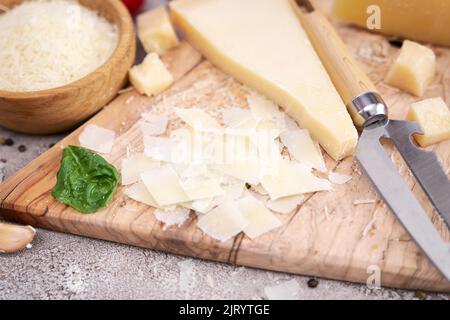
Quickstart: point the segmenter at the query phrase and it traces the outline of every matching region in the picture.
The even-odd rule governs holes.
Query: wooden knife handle
[[[369,92],[377,93],[375,86],[359,66],[334,28],[325,16],[317,9],[310,12],[305,11],[299,6],[295,0],[290,0],[294,9],[309,37],[314,47],[341,97],[348,107],[356,97],[364,93]],[[356,124],[361,126],[364,120],[358,116],[352,108],[348,108]]]

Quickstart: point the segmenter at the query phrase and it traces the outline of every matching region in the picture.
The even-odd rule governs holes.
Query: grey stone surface
[[[449,299],[450,295],[440,294],[426,294],[402,290],[382,289],[369,289],[367,286],[320,279],[318,286],[314,289],[308,287],[307,282],[312,278],[234,266],[177,256],[155,251],[132,247],[125,245],[90,239],[38,229],[36,238],[31,249],[12,255],[0,255],[0,299],[266,299],[264,288],[293,279],[299,284],[298,298],[303,300],[310,299],[415,299],[419,296],[428,299]],[[3,173],[7,179],[29,162],[48,149],[49,145],[61,139],[63,135],[42,137],[16,134],[0,128],[0,138],[13,138],[14,146],[0,146],[0,182]],[[147,8],[165,2],[162,0],[153,0],[147,3]],[[27,149],[24,153],[18,150],[19,145],[25,145]],[[7,163],[1,162],[3,158]]]
[[[408,291],[385,289],[370,289],[366,286],[320,279],[317,288],[313,289],[308,287],[307,283],[310,278],[228,265],[177,256],[155,251],[132,247],[125,245],[90,239],[38,229],[37,235],[31,249],[12,255],[0,255],[0,299],[266,299],[264,288],[295,278],[299,285],[298,299],[416,299],[417,293]],[[0,128],[0,140],[10,138],[15,142],[13,146],[0,145],[0,176],[9,177],[39,155],[47,150],[50,145],[61,139],[63,135],[42,137],[17,134]],[[438,294],[426,294],[426,299],[449,299],[450,295]],[[27,148],[25,152],[18,151],[21,144]]]

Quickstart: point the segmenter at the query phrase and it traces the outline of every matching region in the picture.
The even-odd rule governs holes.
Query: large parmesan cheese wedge
[[[178,0],[171,3],[172,14],[174,22],[184,33],[190,42],[206,56],[213,63],[240,81],[263,94],[285,109],[301,126],[307,128],[313,136],[334,159],[340,159],[353,153],[357,143],[357,132],[345,107],[312,45],[291,7],[288,1],[270,0]]]

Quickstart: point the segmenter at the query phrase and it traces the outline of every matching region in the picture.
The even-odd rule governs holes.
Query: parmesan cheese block
[[[357,132],[343,102],[333,85],[326,71],[288,1],[272,0],[178,0],[170,3],[174,22],[185,34],[189,41],[201,51],[210,61],[240,81],[263,94],[285,109],[301,126],[307,128],[314,137],[334,159],[341,159],[353,153],[357,143]]]
[[[139,93],[149,96],[157,95],[167,89],[174,81],[173,77],[167,69],[156,53],[149,53],[142,63],[130,69],[129,74],[130,81]]]
[[[368,21],[371,22],[371,17],[376,17],[373,6],[379,7],[380,28],[373,31],[409,39],[446,46],[450,46],[450,12],[450,1],[444,0],[339,0],[335,0],[333,10],[334,16],[342,20],[354,23],[365,28],[368,26]]]
[[[155,52],[160,55],[164,54],[167,51],[175,47],[179,44],[179,41],[172,25],[166,7],[162,6],[161,7],[151,10],[139,15],[137,18],[137,28],[138,36],[144,48],[147,53]]]
[[[424,134],[422,135],[414,135],[415,139],[421,147],[425,147],[445,140],[450,139],[450,112],[448,107],[441,98],[435,98],[433,99],[429,99],[414,103],[410,107],[407,117],[408,120],[417,122],[420,126]]]
[[[436,70],[436,56],[432,50],[420,44],[406,40],[403,44],[400,54],[390,69],[385,80],[386,83],[417,96],[423,96],[427,87],[434,77]]]

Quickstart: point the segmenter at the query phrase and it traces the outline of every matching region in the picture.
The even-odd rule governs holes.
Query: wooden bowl
[[[72,83],[57,88],[31,92],[13,92],[0,90],[0,126],[19,132],[35,134],[52,134],[72,129],[93,115],[114,98],[127,81],[127,74],[129,69],[134,63],[136,51],[136,40],[132,18],[126,8],[120,0],[78,0],[81,4],[98,12],[112,23],[118,26],[119,38],[117,47],[110,58],[100,67],[85,77]],[[0,4],[10,8],[22,2],[21,0],[0,0]]]

